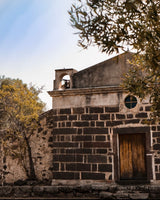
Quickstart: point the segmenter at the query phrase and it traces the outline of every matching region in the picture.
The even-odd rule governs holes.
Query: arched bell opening
[[[70,76],[67,74],[64,75],[64,73],[61,77],[61,80],[59,86],[59,90],[62,90],[69,89],[71,85],[70,82]]]

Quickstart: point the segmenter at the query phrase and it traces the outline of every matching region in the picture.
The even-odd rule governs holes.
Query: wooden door
[[[120,155],[120,179],[123,180],[135,180],[139,179],[141,180],[146,179],[146,174],[145,155],[145,134],[124,134],[120,135],[119,136],[119,147]]]

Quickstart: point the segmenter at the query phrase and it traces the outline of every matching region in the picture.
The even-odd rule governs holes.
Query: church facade
[[[49,111],[51,116],[48,122],[53,125],[49,144],[53,151],[52,175],[53,180],[63,180],[67,179],[78,180],[98,180],[112,182],[130,181],[132,182],[136,181],[152,182],[160,180],[160,126],[150,123],[151,106],[148,99],[141,101],[139,98],[129,94],[120,87],[123,75],[130,67],[127,60],[131,58],[133,54],[127,53],[118,56],[78,72],[73,69],[68,69],[56,70],[56,74],[54,84],[54,90],[49,92],[53,100],[53,110]],[[62,80],[65,75],[69,76],[70,80]]]

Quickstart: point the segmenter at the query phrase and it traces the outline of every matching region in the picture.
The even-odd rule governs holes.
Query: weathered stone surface
[[[43,187],[45,194],[51,195],[54,194],[57,194],[59,192],[59,188],[57,187],[45,186]]]
[[[135,193],[129,194],[129,198],[131,199],[135,199],[134,200],[136,199],[139,200],[144,199],[148,199],[149,198],[149,194],[147,193],[133,192]]]
[[[14,190],[14,197],[30,197],[32,193],[32,187],[30,186],[19,186],[21,187],[17,186],[17,188],[15,185]]]
[[[116,185],[111,185],[108,190],[109,192],[114,193],[118,190],[118,186]]]
[[[70,186],[61,186],[57,187],[59,192],[68,193],[73,193],[74,189],[74,187],[69,185]]]
[[[100,192],[100,195],[99,195],[101,199],[116,199],[113,197],[113,193],[109,192]]]
[[[152,200],[159,199],[160,199],[160,193],[155,192],[157,193],[152,192],[154,193],[150,193],[149,198],[150,199],[154,199]]]
[[[0,199],[15,199],[13,198],[24,199],[22,198],[30,199],[34,198],[35,199],[39,198],[48,199],[54,198],[59,199],[63,198],[68,199],[74,199],[74,197],[80,197],[83,199],[89,199],[87,198],[96,199],[113,199],[120,200],[120,199],[124,200],[139,199],[139,200],[144,199],[160,199],[160,186],[158,185],[127,185],[123,186],[115,184],[112,184],[104,182],[97,182],[88,180],[82,181],[74,180],[67,182],[69,181],[62,180],[60,181],[54,181],[52,186],[1,186],[0,189]]]
[[[104,184],[97,184],[93,183],[92,186],[92,190],[103,191],[103,190],[106,191],[108,190],[109,186],[108,186]]]
[[[13,188],[14,187],[8,186],[1,186],[0,189],[0,197],[7,197],[11,195],[12,195],[13,191],[14,191]]]
[[[44,192],[44,187],[43,186],[39,187],[41,186],[37,186],[33,187],[33,192],[34,196],[43,196]]]
[[[113,197],[116,197],[114,198],[119,200],[120,199],[128,199],[129,198],[129,194],[123,191],[119,191],[115,193],[113,193]]]

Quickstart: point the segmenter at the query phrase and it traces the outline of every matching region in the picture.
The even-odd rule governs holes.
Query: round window
[[[135,96],[130,95],[126,97],[125,100],[125,106],[130,109],[134,108],[137,104],[137,100]]]

